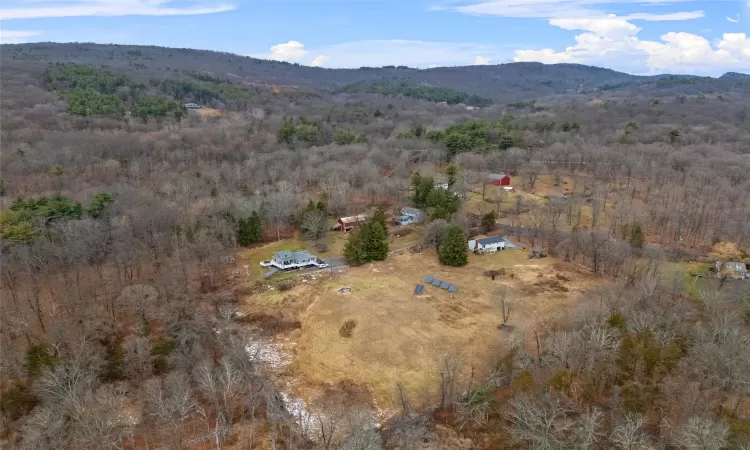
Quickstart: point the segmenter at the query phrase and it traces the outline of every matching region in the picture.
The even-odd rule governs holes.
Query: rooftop
[[[362,222],[366,221],[367,217],[363,214],[361,214],[356,216],[342,217],[339,220],[344,223],[351,223]]]
[[[497,173],[491,173],[486,177],[489,179],[496,179],[498,180],[503,178],[507,175],[505,173],[501,172]]]
[[[305,260],[313,257],[314,256],[305,250],[293,251],[282,250],[282,251],[276,252],[274,256],[279,259],[284,260],[291,260],[289,259],[298,260]]]
[[[490,237],[478,238],[476,239],[480,244],[485,245],[498,243],[507,241],[507,238],[504,236],[488,236]]]

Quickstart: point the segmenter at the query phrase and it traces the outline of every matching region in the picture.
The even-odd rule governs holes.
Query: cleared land
[[[300,328],[280,335],[283,340],[295,342],[293,361],[286,373],[303,396],[310,398],[316,393],[333,385],[368,387],[375,403],[383,409],[393,408],[394,383],[403,382],[410,391],[435,388],[436,357],[447,349],[460,349],[466,358],[474,358],[481,368],[503,344],[508,331],[497,327],[501,321],[499,308],[492,299],[493,291],[503,285],[515,289],[519,299],[509,321],[511,326],[526,329],[539,317],[547,316],[577,302],[582,293],[602,283],[601,279],[555,259],[528,260],[524,251],[507,250],[493,255],[470,255],[470,264],[462,268],[440,267],[434,253],[413,254],[406,252],[379,263],[370,264],[300,285],[286,292],[273,291],[249,295],[244,305],[244,313],[271,315],[289,321],[300,320]],[[430,285],[419,298],[412,293],[415,285],[429,274],[458,285],[460,291],[453,295]],[[487,269],[502,269],[509,272],[493,281],[483,274]],[[350,337],[341,336],[340,329],[348,320],[356,323]],[[351,293],[340,293],[341,288],[351,288]]]

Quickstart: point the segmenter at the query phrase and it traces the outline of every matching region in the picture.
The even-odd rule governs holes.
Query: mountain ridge
[[[652,86],[664,90],[679,85],[689,93],[733,90],[738,86],[743,88],[749,75],[731,71],[719,77],[701,77],[685,74],[635,75],[600,67],[569,63],[548,65],[536,62],[516,62],[493,65],[450,66],[425,69],[395,66],[348,68],[330,68],[312,67],[293,63],[262,59],[219,51],[135,45],[79,43],[47,43],[0,44],[0,55],[6,68],[22,70],[43,70],[49,63],[64,62],[107,66],[117,71],[142,79],[181,76],[184,71],[196,71],[230,78],[242,82],[301,86],[333,92],[353,83],[395,80],[416,86],[422,85],[449,88],[491,98],[497,102],[522,100],[561,94],[575,94],[628,89],[635,87]]]

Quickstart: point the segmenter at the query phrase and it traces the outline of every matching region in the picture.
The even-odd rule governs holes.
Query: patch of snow
[[[290,356],[276,348],[272,343],[264,342],[257,340],[259,341],[250,341],[245,347],[246,352],[252,361],[263,363],[274,369],[280,369],[288,365],[291,361]]]
[[[280,393],[284,405],[287,411],[292,415],[304,431],[310,431],[315,423],[312,414],[308,411],[306,403],[300,398],[292,396],[285,392]]]

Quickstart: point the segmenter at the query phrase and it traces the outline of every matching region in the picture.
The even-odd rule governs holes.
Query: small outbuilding
[[[510,185],[511,179],[507,174],[500,172],[502,173],[490,173],[487,177],[487,182],[492,185],[499,186],[506,186]]]
[[[337,221],[336,225],[332,226],[332,230],[337,231],[349,231],[363,224],[367,219],[366,215],[360,213],[360,215],[345,217],[340,217]]]

